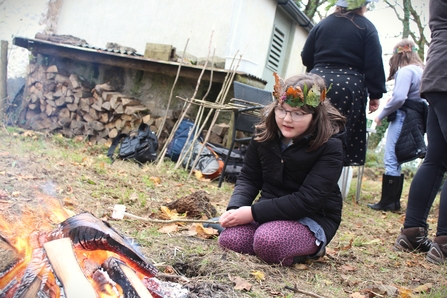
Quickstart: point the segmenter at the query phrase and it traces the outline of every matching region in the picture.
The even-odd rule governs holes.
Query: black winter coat
[[[405,119],[395,147],[395,151],[399,164],[411,161],[417,158],[424,158],[426,153],[426,146],[424,136],[426,132],[426,124],[428,112],[428,105],[424,102],[418,102],[411,100],[406,100],[403,106],[399,110],[405,111],[406,113]]]
[[[296,220],[306,217],[313,219],[322,227],[329,243],[335,234],[341,221],[342,208],[343,200],[337,183],[341,174],[343,165],[342,142],[339,136],[331,138],[323,145],[314,151],[306,152],[309,147],[309,140],[304,138],[289,146],[282,153],[279,137],[275,140],[260,143],[252,139],[244,158],[244,164],[238,177],[235,188],[229,203],[227,210],[234,209],[244,206],[251,206],[252,214],[256,222],[261,223],[277,220]],[[260,192],[260,198],[253,204],[254,200]]]

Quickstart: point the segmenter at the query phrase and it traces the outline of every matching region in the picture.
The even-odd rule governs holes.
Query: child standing
[[[426,120],[428,112],[428,107],[425,99],[422,99],[420,95],[420,88],[423,69],[424,65],[419,57],[415,43],[407,38],[397,43],[393,50],[393,55],[390,60],[390,72],[388,80],[395,79],[395,83],[392,97],[386,104],[384,108],[379,115],[374,119],[378,126],[384,118],[388,117],[389,125],[387,131],[384,160],[385,168],[385,172],[382,179],[382,189],[381,200],[375,204],[368,204],[369,207],[376,210],[393,211],[397,211],[401,209],[400,201],[404,179],[404,174],[401,175],[401,164],[415,159],[424,157],[426,152],[426,146],[424,138],[426,127]]]
[[[326,245],[331,241],[341,223],[342,197],[337,183],[343,166],[343,151],[341,137],[344,131],[345,119],[326,99],[326,88],[324,80],[317,75],[307,74],[294,76],[284,81],[275,73],[276,82],[273,94],[277,100],[263,110],[263,117],[247,150],[242,168],[226,211],[220,218],[220,224],[224,228],[219,238],[219,246],[241,253],[255,255],[269,263],[280,263],[286,266],[313,256],[320,256],[324,254]]]

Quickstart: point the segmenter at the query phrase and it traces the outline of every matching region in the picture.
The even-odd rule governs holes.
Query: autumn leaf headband
[[[394,49],[393,54],[395,54],[407,52],[417,52],[417,50],[418,50],[416,46],[406,45],[404,46],[399,46]]]
[[[293,107],[297,107],[301,108],[302,106],[307,105],[312,107],[316,107],[326,99],[326,95],[330,88],[328,89],[325,88],[321,89],[317,84],[313,84],[310,88],[305,83],[302,90],[298,85],[297,87],[291,86],[285,86],[284,80],[275,72],[274,74],[275,80],[274,90],[273,95],[277,100],[281,104],[286,103]]]

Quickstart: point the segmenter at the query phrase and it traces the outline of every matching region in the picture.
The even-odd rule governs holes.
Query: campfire
[[[58,224],[57,228],[49,231],[35,230],[29,233],[28,237],[11,237],[18,231],[5,220],[0,217],[0,256],[5,264],[0,267],[0,297],[78,297],[82,298],[97,297],[186,297],[187,290],[182,288],[180,284],[160,281],[156,276],[158,271],[132,243],[106,222],[97,218],[90,213],[81,213],[64,219]]]

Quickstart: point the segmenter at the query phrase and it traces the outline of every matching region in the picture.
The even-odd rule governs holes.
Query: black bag
[[[114,162],[114,152],[119,143],[121,142],[119,152],[117,158],[124,160],[132,160],[136,161],[140,163],[152,162],[156,160],[157,156],[158,144],[158,139],[155,133],[151,131],[149,125],[142,123],[139,127],[138,131],[134,133],[126,134],[121,134],[114,139],[111,146],[108,151],[107,156]]]

